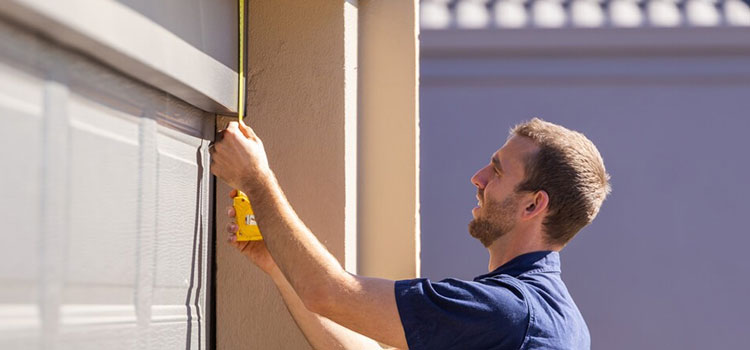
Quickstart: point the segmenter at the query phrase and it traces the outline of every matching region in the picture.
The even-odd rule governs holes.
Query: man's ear
[[[522,219],[531,219],[537,216],[546,212],[549,204],[549,197],[546,191],[541,190],[532,194],[530,201],[526,201],[525,204],[526,206],[522,214]]]

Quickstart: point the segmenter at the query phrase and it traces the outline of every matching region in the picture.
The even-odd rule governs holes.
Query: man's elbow
[[[347,304],[347,299],[353,296],[357,282],[351,275],[345,273],[325,282],[321,281],[304,289],[304,295],[299,295],[308,311],[330,318],[339,312],[340,308]]]
[[[312,312],[324,316],[328,314],[336,298],[334,295],[335,287],[330,286],[325,283],[317,283],[313,286],[309,286],[300,291],[299,295],[305,307]]]

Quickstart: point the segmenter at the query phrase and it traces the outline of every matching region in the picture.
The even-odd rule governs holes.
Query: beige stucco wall
[[[248,121],[263,140],[271,164],[288,198],[299,215],[334,255],[344,264],[347,254],[357,253],[345,238],[353,236],[356,222],[355,205],[354,186],[345,186],[348,177],[356,176],[356,153],[345,144],[357,143],[348,137],[356,137],[354,133],[345,133],[356,121],[356,83],[356,38],[345,38],[346,29],[356,24],[357,8],[349,2],[323,0],[309,1],[251,0],[249,22]],[[309,347],[286,310],[276,289],[268,278],[225,243],[225,207],[229,205],[227,185],[217,184],[217,199],[216,344],[218,349],[303,349]]]
[[[419,275],[419,253],[420,249],[419,232],[419,159],[418,92],[418,13],[416,0],[364,0],[359,2],[360,33],[359,60],[359,127],[358,260],[358,266],[360,274],[395,279],[412,278]]]

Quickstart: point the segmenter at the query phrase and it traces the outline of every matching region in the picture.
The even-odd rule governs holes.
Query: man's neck
[[[562,248],[544,242],[540,235],[534,235],[528,232],[509,232],[509,233],[497,239],[487,248],[490,255],[488,267],[490,272],[510,261],[514,258],[523,254],[538,251],[543,251],[547,250],[554,251],[558,251]],[[538,239],[534,239],[531,237],[538,237]]]

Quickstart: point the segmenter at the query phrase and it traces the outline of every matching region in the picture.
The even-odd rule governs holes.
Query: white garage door
[[[81,55],[66,50],[13,25],[0,21],[0,192],[0,349],[201,349],[206,345],[207,255],[210,233],[211,184],[207,148],[214,129],[214,117],[166,94],[132,80]]]

